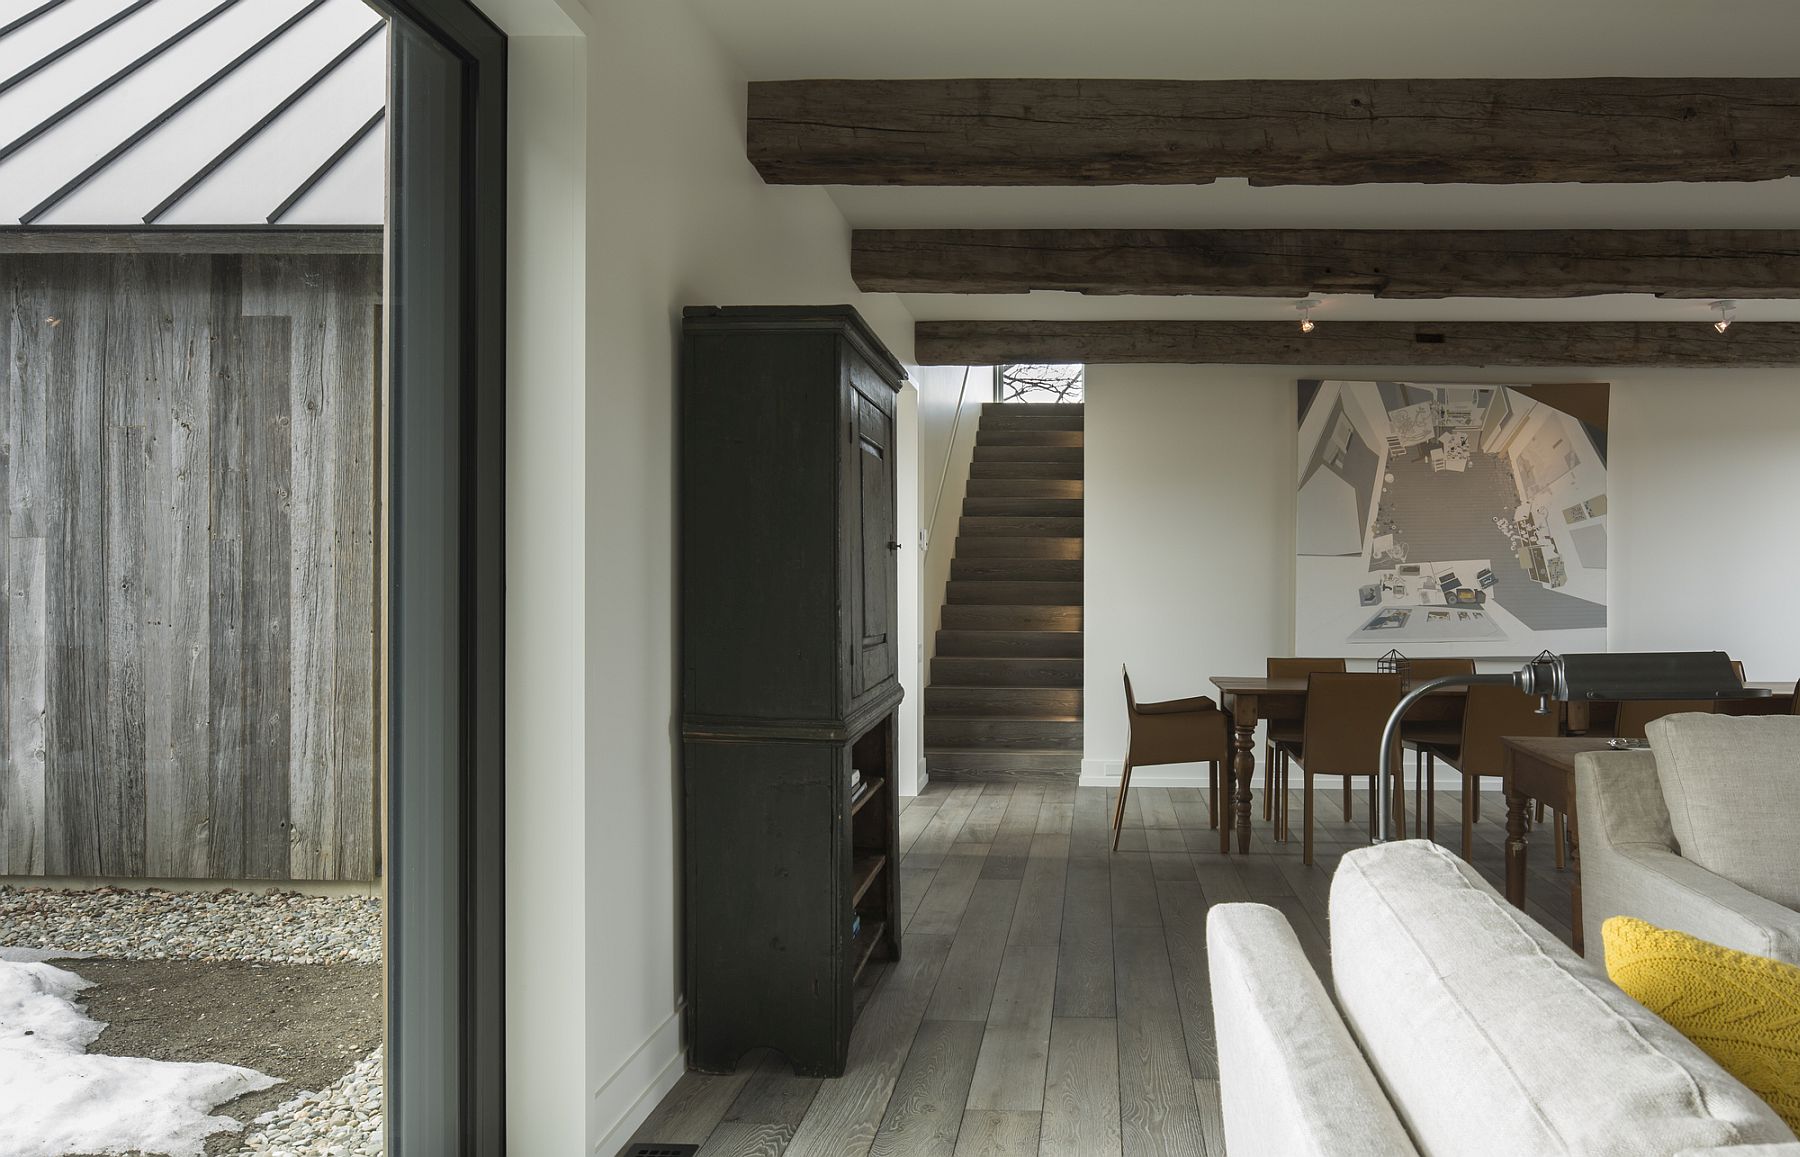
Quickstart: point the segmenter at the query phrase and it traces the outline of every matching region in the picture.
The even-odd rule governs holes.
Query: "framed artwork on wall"
[[[1308,380],[1298,383],[1295,653],[1373,659],[1394,648],[1410,656],[1528,657],[1543,651],[1604,651],[1607,625],[1606,496],[1608,386],[1603,383],[1498,386],[1418,382]]]

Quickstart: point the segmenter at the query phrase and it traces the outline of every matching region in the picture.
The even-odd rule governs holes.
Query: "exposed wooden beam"
[[[383,252],[384,233],[381,227],[257,227],[242,229],[196,229],[148,226],[139,228],[0,227],[0,254],[86,253],[351,254]]]
[[[1766,180],[1800,174],[1800,78],[1600,78],[1173,81],[1048,79],[818,80],[759,82],[749,85],[747,152],[767,182],[783,184],[916,185],[1075,185],[1201,183],[1236,177],[1257,185],[1334,185],[1374,182],[1474,183],[1716,181]]]
[[[1049,289],[1104,294],[1303,297],[1311,293],[1349,293],[1391,298],[1499,297],[1554,298],[1613,293],[1641,293],[1674,298],[1800,298],[1800,230],[1099,230],[861,230],[852,232],[852,273],[858,287],[869,292],[1007,294]]]
[[[1345,366],[1500,366],[1581,367],[1634,366],[1737,368],[1800,366],[1800,322],[1737,323],[1721,336],[1707,322],[1624,322],[1320,322],[1312,334],[1303,334],[1296,323],[1221,321],[919,321],[915,327],[915,354],[920,364],[981,365],[1026,362],[1247,364]]]

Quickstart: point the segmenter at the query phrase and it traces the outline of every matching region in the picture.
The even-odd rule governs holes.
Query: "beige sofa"
[[[1332,883],[1330,915],[1335,1006],[1280,912],[1257,904],[1225,904],[1211,910],[1207,934],[1227,1150],[1234,1155],[1297,1157],[1547,1157],[1800,1157],[1800,1142],[1770,1108],[1679,1034],[1614,987],[1605,976],[1504,900],[1463,862],[1427,841],[1407,841],[1363,849],[1345,855]]]
[[[1686,713],[1657,720],[1647,728],[1651,749],[1578,756],[1576,773],[1586,953],[1592,961],[1604,963],[1600,925],[1614,915],[1627,915],[1737,949],[1800,965],[1800,717],[1737,718]]]

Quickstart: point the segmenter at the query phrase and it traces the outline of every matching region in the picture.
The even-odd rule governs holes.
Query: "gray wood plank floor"
[[[1145,788],[1132,792],[1118,854],[1108,852],[1111,795],[1106,789],[1004,784],[933,785],[903,805],[901,883],[905,933],[903,960],[874,978],[854,1034],[845,1078],[825,1081],[796,1078],[776,1054],[752,1054],[732,1076],[685,1075],[633,1140],[699,1144],[703,1155],[875,1157],[1222,1155],[1217,1066],[1204,945],[1205,911],[1214,903],[1254,900],[1283,910],[1321,975],[1329,976],[1327,903],[1331,873],[1344,853],[1367,842],[1368,793],[1357,793],[1354,820],[1345,823],[1336,783],[1316,796],[1316,867],[1300,864],[1299,792],[1291,793],[1292,840],[1275,842],[1256,801],[1252,854],[1219,856],[1202,790]],[[1527,910],[1566,941],[1569,934],[1569,875],[1553,869],[1548,824],[1534,833]],[[1473,847],[1474,865],[1498,888],[1503,880],[1504,808],[1498,792],[1484,792]],[[1461,846],[1461,793],[1440,790],[1435,803],[1436,839],[1454,850]]]

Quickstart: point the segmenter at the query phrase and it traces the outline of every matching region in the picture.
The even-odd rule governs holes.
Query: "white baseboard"
[[[623,1149],[631,1137],[679,1080],[685,1069],[680,1033],[684,1006],[679,1006],[593,1094],[589,1117],[590,1122],[613,1121],[601,1139],[595,1143],[592,1152],[600,1157],[612,1157]]]
[[[1181,788],[1206,788],[1209,783],[1205,764],[1187,764],[1145,767],[1133,771],[1132,787]],[[1083,759],[1078,786],[1102,787],[1117,790],[1122,772],[1123,760]],[[1440,764],[1436,768],[1433,776],[1435,787],[1440,790],[1460,791],[1462,786],[1460,774]],[[1253,788],[1260,789],[1264,781],[1263,761],[1259,754],[1255,759],[1252,781]],[[1407,759],[1404,769],[1404,779],[1407,789],[1411,790],[1415,774],[1412,759]],[[1299,776],[1296,772],[1290,776],[1290,790],[1296,788]],[[1484,786],[1488,791],[1497,790],[1497,784],[1490,779]]]

